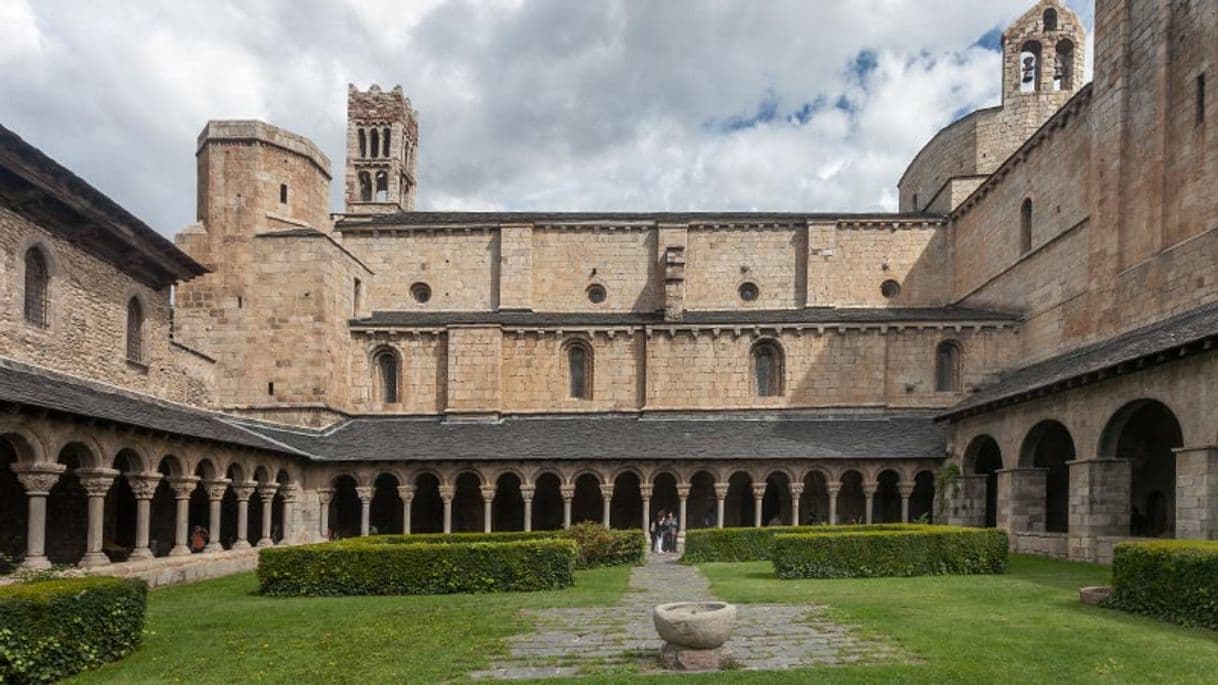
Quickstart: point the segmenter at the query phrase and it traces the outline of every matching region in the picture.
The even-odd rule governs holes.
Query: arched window
[[[1043,15],[1043,25],[1045,31],[1055,31],[1058,27],[1058,12],[1053,8],[1047,8]]]
[[[359,172],[360,201],[367,202],[372,201],[373,195],[372,182],[370,173],[366,171]]]
[[[938,346],[936,353],[936,392],[960,392],[960,346],[954,341],[943,341]]]
[[[1070,90],[1073,86],[1074,43],[1068,39],[1063,39],[1056,43],[1053,87],[1055,91]]]
[[[360,156],[362,158],[367,157],[367,139],[365,130],[361,128],[362,129],[358,129],[358,141]]]
[[[1031,198],[1026,198],[1022,203],[1020,215],[1020,255],[1026,254],[1031,251],[1032,245],[1032,232],[1033,204]]]
[[[1042,65],[1041,60],[1042,53],[1041,44],[1036,41],[1028,41],[1022,46],[1020,54],[1020,92],[1035,92],[1039,90]]]
[[[375,176],[376,182],[376,187],[375,200],[378,202],[388,202],[388,174],[384,171],[378,171]]]
[[[144,325],[144,315],[141,304],[138,298],[132,296],[127,303],[126,349],[127,359],[133,362],[144,363],[143,347]]]
[[[383,349],[374,354],[374,364],[376,371],[381,401],[385,403],[395,403],[399,401],[399,364],[397,355],[392,350]]]
[[[782,395],[783,377],[783,357],[781,349],[772,341],[763,341],[754,346],[752,352],[752,361],[755,390],[758,397],[773,397]]]
[[[371,157],[374,158],[378,157],[380,152],[380,141],[379,130],[376,128],[372,128],[370,134],[370,145]]]
[[[390,128],[384,127],[382,134],[382,157],[388,158],[390,155]]]
[[[24,305],[24,314],[26,321],[39,327],[46,328],[49,322],[48,313],[49,270],[46,259],[41,250],[35,247],[29,249],[25,254]]]
[[[575,341],[567,344],[566,348],[567,366],[569,385],[569,396],[574,399],[592,399],[592,351],[583,341]]]
[[[285,184],[280,184],[280,195],[279,200],[281,204],[286,204],[288,200],[288,186]]]

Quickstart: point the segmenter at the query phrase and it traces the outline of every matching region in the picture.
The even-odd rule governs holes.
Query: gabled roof
[[[204,274],[207,269],[180,250],[170,241],[85,181],[6,128],[0,125],[0,204],[121,270],[140,282],[157,289]]]

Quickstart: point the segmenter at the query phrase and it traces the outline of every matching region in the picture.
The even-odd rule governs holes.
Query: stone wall
[[[556,227],[536,226],[532,231],[530,270],[526,275],[517,276],[501,271],[501,282],[528,278],[531,282],[531,308],[535,311],[558,312],[620,312],[624,311],[653,312],[663,308],[663,287],[657,273],[657,235],[654,228]],[[589,302],[587,289],[594,284],[602,285],[606,294],[605,300],[598,304]]]

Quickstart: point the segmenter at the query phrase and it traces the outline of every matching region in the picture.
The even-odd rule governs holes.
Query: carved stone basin
[[[721,602],[679,602],[659,605],[653,609],[653,620],[658,634],[669,644],[680,648],[698,650],[712,650],[721,647],[729,638],[736,619],[736,606]]]

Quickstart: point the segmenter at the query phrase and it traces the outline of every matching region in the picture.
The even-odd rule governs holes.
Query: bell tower
[[[418,115],[399,85],[386,93],[374,84],[365,92],[350,84],[348,90],[347,151],[345,181],[346,213],[351,214],[387,214],[413,210],[415,205],[418,131]]]
[[[1058,0],[1041,0],[1007,29],[1003,36],[1004,69],[1003,74],[1003,95],[1004,107],[1031,98],[1053,101],[1054,109],[1062,104],[1083,85],[1085,66],[1085,30],[1081,21],[1075,13]]]

